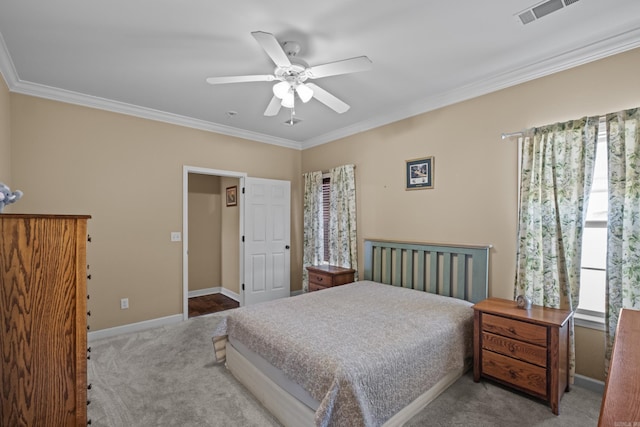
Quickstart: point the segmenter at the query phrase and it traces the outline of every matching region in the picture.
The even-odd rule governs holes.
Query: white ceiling
[[[0,69],[11,91],[151,118],[293,148],[306,148],[640,46],[640,0],[580,0],[529,24],[523,26],[515,15],[541,2],[534,0],[449,1],[407,0],[329,0],[321,1],[207,0],[55,0],[1,0],[0,5]],[[352,106],[345,114],[337,114],[316,100],[296,104],[296,118],[303,120],[293,127],[283,125],[291,111],[283,107],[277,117],[262,116],[272,96],[272,82],[239,83],[213,86],[205,82],[206,77],[273,73],[274,65],[250,33],[259,30],[274,34],[279,41],[297,41],[303,46],[298,56],[312,66],[362,55],[368,56],[374,64],[371,71],[323,78],[313,81]],[[238,112],[229,118],[228,111]]]

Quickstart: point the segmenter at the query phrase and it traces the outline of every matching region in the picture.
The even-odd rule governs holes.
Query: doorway
[[[243,262],[241,253],[240,238],[243,232],[243,206],[238,202],[237,191],[244,186],[245,173],[188,166],[183,166],[183,321],[189,317],[189,297],[199,300],[192,308],[190,312],[203,312],[202,305],[208,300],[214,303],[219,300],[227,300],[222,306],[230,306],[229,298],[236,302],[240,303],[240,274]],[[235,201],[229,196],[235,195]]]

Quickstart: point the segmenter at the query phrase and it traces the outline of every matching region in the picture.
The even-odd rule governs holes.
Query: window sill
[[[604,317],[595,316],[579,313],[574,313],[574,325],[577,326],[601,331],[605,332],[605,321]]]

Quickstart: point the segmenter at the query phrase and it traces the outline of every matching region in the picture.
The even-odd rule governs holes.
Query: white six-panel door
[[[288,297],[290,293],[290,181],[285,181],[246,177],[245,182],[244,204],[245,208],[244,245],[244,278],[243,305],[249,305],[279,298]]]

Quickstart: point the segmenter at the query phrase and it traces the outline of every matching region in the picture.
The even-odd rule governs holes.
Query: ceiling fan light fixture
[[[286,108],[294,108],[294,94],[293,90],[289,90],[286,94],[282,99],[282,101],[281,105]]]
[[[291,88],[291,86],[289,82],[285,81],[281,81],[273,86],[273,91],[274,95],[280,99],[284,99],[287,95]]]
[[[304,84],[298,84],[295,89],[298,95],[302,101],[303,103],[307,103],[313,96],[313,91],[311,88]]]

